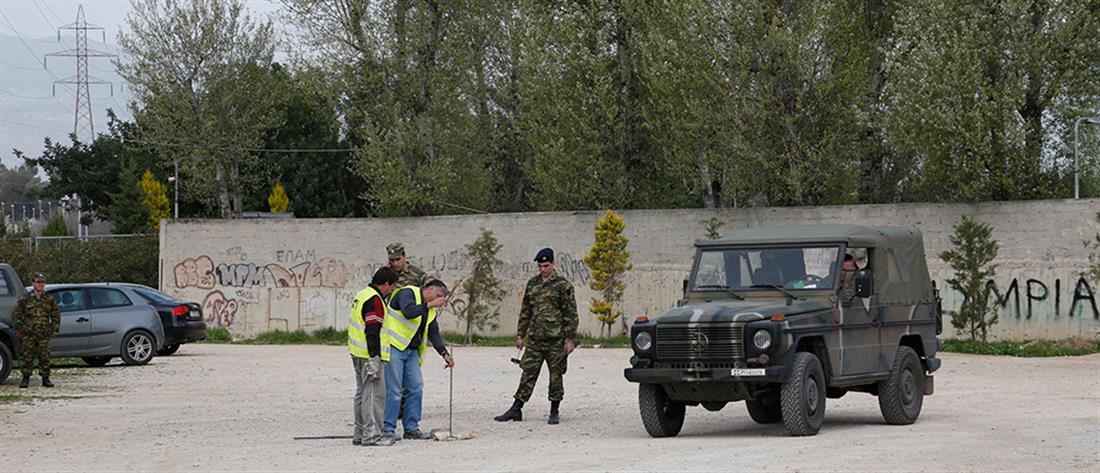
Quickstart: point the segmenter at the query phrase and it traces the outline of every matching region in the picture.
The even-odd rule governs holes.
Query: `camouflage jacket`
[[[54,297],[46,293],[39,295],[32,290],[20,298],[12,314],[13,329],[25,334],[46,335],[57,333],[60,328],[60,309]]]
[[[413,285],[421,288],[428,280],[427,274],[423,271],[410,263],[406,262],[405,266],[402,271],[398,271],[398,278],[396,287],[403,287],[409,285]]]
[[[520,315],[517,332],[518,336],[540,339],[551,339],[558,338],[575,339],[579,322],[573,285],[555,272],[545,283],[538,274],[527,282]]]

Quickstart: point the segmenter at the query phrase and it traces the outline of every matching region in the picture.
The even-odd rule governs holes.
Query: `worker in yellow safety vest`
[[[350,310],[347,331],[347,345],[351,355],[356,377],[356,391],[354,399],[354,413],[355,427],[352,441],[354,445],[373,446],[381,439],[385,400],[385,391],[381,353],[381,330],[384,322],[386,302],[396,285],[398,274],[392,268],[385,266],[376,271],[369,286],[358,293]]]
[[[386,399],[382,439],[377,443],[387,447],[396,441],[396,423],[401,404],[402,391],[406,392],[406,403],[403,417],[404,439],[422,440],[431,438],[429,434],[420,430],[420,425],[423,382],[421,368],[428,341],[443,358],[448,368],[453,368],[454,361],[445,344],[437,322],[437,310],[444,305],[449,292],[445,284],[436,278],[426,282],[423,287],[409,286],[401,287],[394,292],[386,306],[387,310],[381,333],[381,357],[385,365]]]

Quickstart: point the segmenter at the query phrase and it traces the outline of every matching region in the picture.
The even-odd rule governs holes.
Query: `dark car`
[[[145,300],[157,311],[164,329],[165,339],[163,346],[157,353],[158,356],[167,356],[176,352],[182,344],[205,339],[206,327],[199,304],[177,300],[168,295],[146,286],[134,284],[116,284],[126,286]]]
[[[876,395],[885,421],[890,424],[911,424],[919,417],[924,395],[933,394],[933,374],[942,364],[936,356],[942,325],[940,299],[929,278],[921,234],[917,229],[844,225],[740,230],[723,239],[698,242],[694,267],[685,287],[685,303],[653,321],[639,321],[631,328],[634,354],[624,374],[628,380],[639,384],[639,407],[644,427],[654,438],[678,435],[688,405],[718,411],[730,402],[745,401],[750,418],[761,424],[782,423],[792,436],[815,435],[822,426],[827,398],[838,398],[851,391]]]

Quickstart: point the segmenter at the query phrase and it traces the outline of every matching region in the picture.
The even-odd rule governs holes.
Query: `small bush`
[[[1076,356],[1100,353],[1100,340],[1069,339],[1060,341],[1039,340],[1033,341],[1002,341],[986,342],[956,339],[944,340],[943,351],[948,352],[985,355],[995,355],[1021,357],[1037,357]]]
[[[232,338],[228,330],[222,327],[208,327],[206,330],[206,337],[204,341],[206,343],[232,343]]]

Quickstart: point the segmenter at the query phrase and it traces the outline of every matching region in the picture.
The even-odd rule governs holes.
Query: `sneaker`
[[[361,445],[362,446],[366,447],[371,446],[379,446],[382,439],[382,437],[378,437],[374,438],[368,439],[363,439]]]
[[[353,438],[352,443],[353,445],[358,446],[362,445],[362,439],[358,437],[354,437],[356,438]]]
[[[384,434],[374,445],[379,446],[383,446],[388,447],[393,445],[397,440],[394,433],[390,432]]]
[[[423,440],[427,440],[432,438],[430,434],[422,431],[416,430],[418,431],[405,432],[402,439]]]

